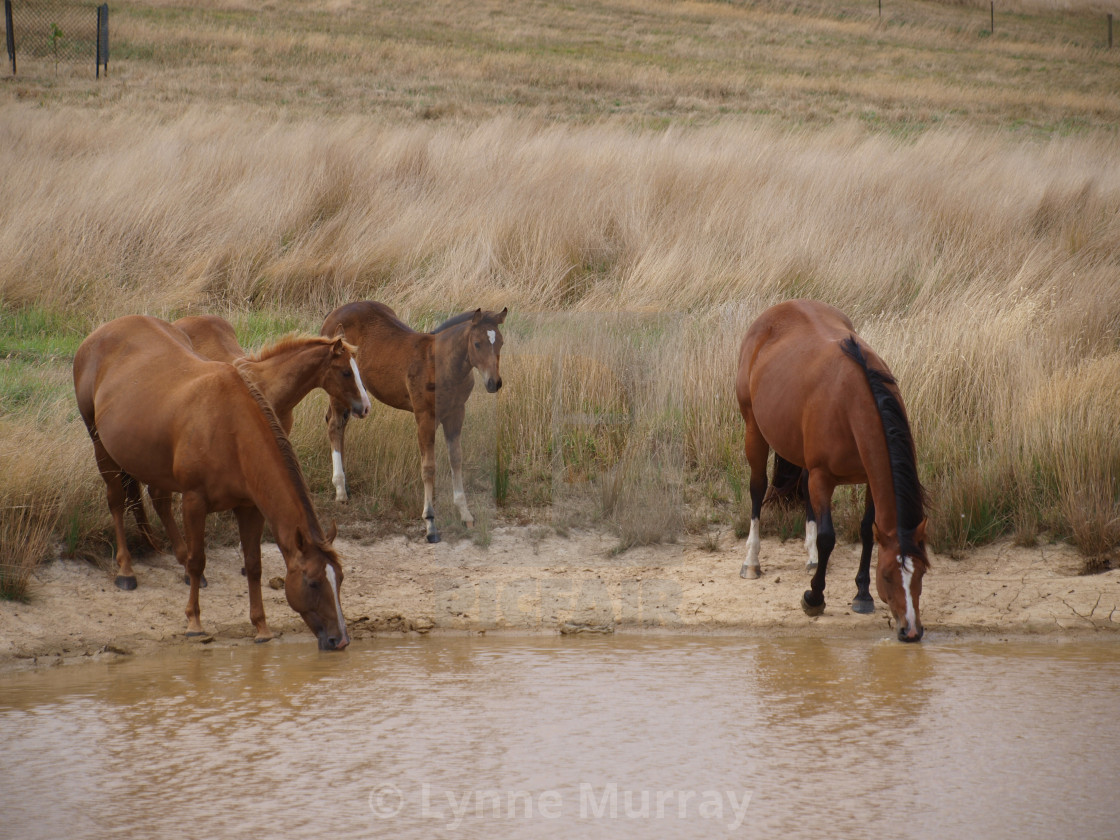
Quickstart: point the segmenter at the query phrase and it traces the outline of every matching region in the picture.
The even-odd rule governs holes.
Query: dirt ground
[[[858,545],[838,545],[831,562],[825,614],[809,619],[798,606],[808,580],[801,541],[763,540],[761,580],[739,579],[745,543],[725,534],[714,551],[697,537],[675,544],[614,551],[618,541],[607,533],[580,531],[561,536],[546,527],[512,525],[494,528],[486,548],[465,540],[433,544],[400,536],[365,542],[336,541],[345,575],[341,601],[354,640],[381,634],[520,632],[551,633],[667,632],[735,634],[787,633],[887,637],[892,635],[887,609],[878,601],[873,616],[851,613]],[[29,603],[0,602],[0,672],[151,652],[177,645],[252,644],[246,585],[237,548],[211,548],[208,557],[209,586],[201,595],[202,618],[208,637],[185,638],[187,588],[172,555],[151,555],[135,560],[139,589],[127,593],[114,587],[113,575],[85,561],[59,559],[43,565],[33,578]],[[927,640],[962,634],[1088,634],[1120,631],[1120,569],[1090,576],[1079,575],[1084,560],[1070,547],[1058,544],[1024,548],[1002,543],[975,550],[960,560],[934,555],[920,603]],[[263,587],[270,626],[284,641],[314,644],[314,638],[285,601],[283,590]],[[264,544],[265,580],[283,575],[284,564],[274,543]]]

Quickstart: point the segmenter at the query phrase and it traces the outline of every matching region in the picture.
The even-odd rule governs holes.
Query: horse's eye
[[[310,580],[308,583],[308,588],[314,591],[318,591],[320,588],[320,582],[316,580]]]
[[[353,374],[351,370],[346,368],[343,372],[343,377],[346,378],[352,378]]]
[[[477,341],[473,343],[476,350],[481,348],[481,343]]]

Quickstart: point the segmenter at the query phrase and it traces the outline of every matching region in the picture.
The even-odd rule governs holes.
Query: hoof
[[[806,591],[803,595],[801,602],[802,610],[809,616],[814,617],[823,614],[825,607],[825,602],[823,596],[819,596],[811,591]],[[814,603],[818,598],[820,603]]]
[[[200,588],[207,588],[208,582],[205,576],[203,575],[200,580]],[[189,586],[191,582],[189,574],[183,574],[183,582]]]
[[[273,639],[272,635],[267,637],[258,637],[254,638],[254,644],[263,644],[268,642]]]
[[[805,568],[806,572],[815,572],[818,568],[818,562],[808,562]]]
[[[856,597],[852,603],[852,611],[859,614],[870,614],[874,613],[874,603],[873,599]]]
[[[760,567],[753,567],[746,565],[742,565],[740,573],[740,577],[744,579],[758,579],[761,575]]]
[[[439,543],[441,540],[441,536],[437,533],[431,533],[426,535],[426,539],[428,543]]]
[[[186,638],[198,638],[208,636],[204,631],[186,631]]]
[[[131,591],[137,589],[137,578],[134,576],[126,576],[120,575],[115,578],[115,585],[120,589],[126,591]]]

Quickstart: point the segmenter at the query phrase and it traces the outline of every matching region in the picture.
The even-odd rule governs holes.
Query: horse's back
[[[247,411],[252,398],[233,366],[199,357],[183,340],[183,334],[167,322],[145,316],[124,316],[99,327],[79,346],[74,363],[75,389],[83,419],[97,434],[106,450],[121,467],[143,482],[180,490],[183,463],[203,456],[230,457],[218,451],[233,439],[238,425],[255,414]]]
[[[378,302],[365,300],[348,303],[339,307],[326,316],[320,333],[325,336],[334,337],[339,327],[344,330],[348,341],[359,344],[351,336],[357,338],[369,335],[376,336],[385,333],[414,334],[415,332],[396,315],[395,311],[385,304]]]
[[[325,318],[321,333],[326,336],[336,336],[340,327],[347,341],[357,347],[357,359],[363,382],[367,390],[379,401],[397,409],[410,411],[414,409],[409,383],[410,378],[416,379],[417,370],[426,370],[430,362],[432,335],[415,331],[399,319],[391,308],[382,303],[371,301],[358,301],[342,305]]]
[[[182,330],[189,338],[195,352],[208,359],[232,363],[236,359],[245,356],[244,351],[238,341],[233,326],[225,319],[215,315],[186,316],[173,322],[172,326]]]
[[[855,333],[850,319],[836,308],[817,301],[796,300],[780,303],[763,312],[750,327],[742,342],[736,387],[740,408],[745,418],[751,418],[772,448],[785,458],[804,467],[822,458],[834,459],[853,448],[853,424],[859,424],[874,405],[860,369],[844,355],[839,343]],[[858,472],[858,465],[846,461],[833,465],[837,474]]]

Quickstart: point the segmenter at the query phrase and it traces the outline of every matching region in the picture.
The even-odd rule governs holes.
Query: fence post
[[[96,78],[100,78],[100,71],[103,64],[106,76],[109,56],[108,5],[106,2],[97,8],[96,69]]]
[[[6,38],[7,51],[11,64],[12,70],[12,74],[16,75],[16,60],[13,21],[12,7],[11,0],[5,0],[4,6],[5,10]]]
[[[991,0],[990,8],[991,10],[991,34],[994,35],[994,0]]]

